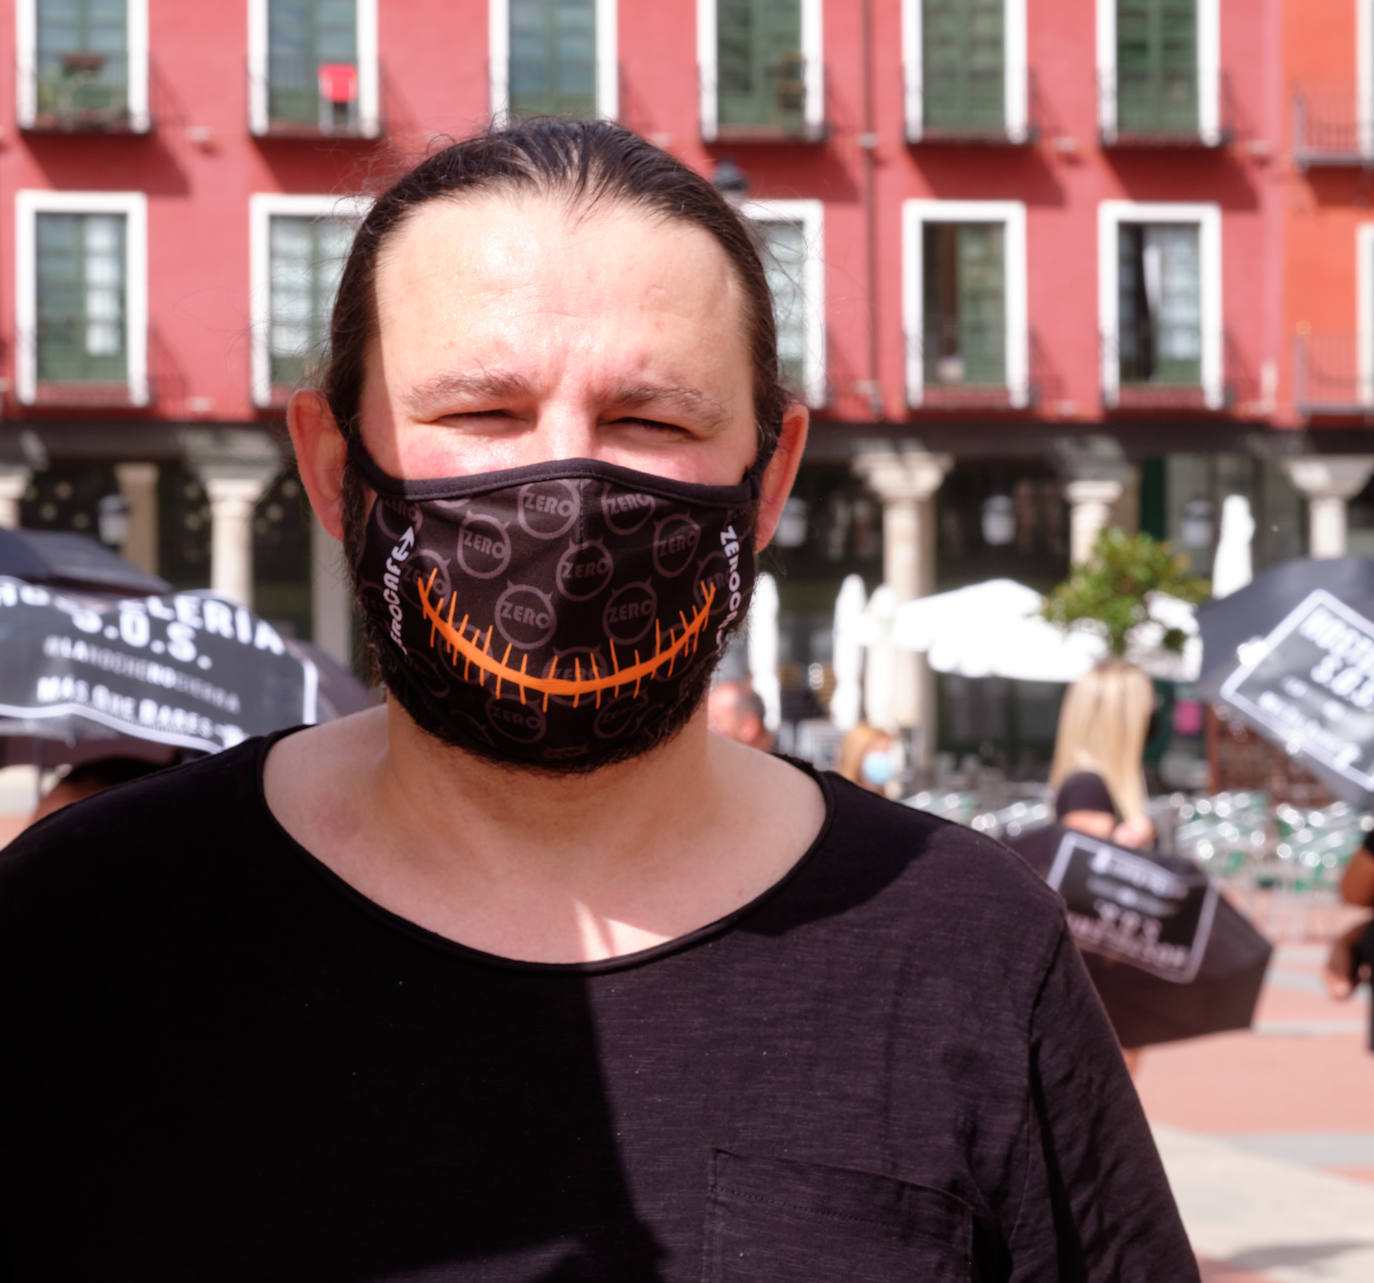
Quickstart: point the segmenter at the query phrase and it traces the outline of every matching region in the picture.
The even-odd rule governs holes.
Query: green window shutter
[[[795,389],[805,389],[807,369],[808,306],[805,293],[804,272],[807,254],[804,226],[798,221],[760,220],[755,226],[761,245],[761,255],[772,298],[777,335],[780,371],[784,380]]]
[[[511,113],[518,116],[557,115],[587,120],[596,117],[596,0],[509,0],[509,89]]]
[[[999,132],[1005,128],[1005,77],[1004,0],[922,0],[922,128],[934,132]]]
[[[123,215],[51,214],[36,216],[36,353],[39,382],[123,382],[127,379],[125,261],[125,219]]]
[[[92,116],[104,119],[120,119],[128,110],[127,0],[36,0],[36,39],[37,101],[39,114],[66,119]]]
[[[268,0],[268,113],[270,121],[307,125],[320,125],[322,107],[319,91],[319,65],[332,63],[357,64],[356,0]],[[353,119],[347,106],[331,104],[325,109],[344,114],[343,124]]]
[[[1120,134],[1190,134],[1198,132],[1198,77],[1196,0],[1117,0],[1117,129]]]
[[[328,340],[330,313],[355,226],[348,220],[275,215],[269,221],[270,324],[268,341],[272,385],[291,386],[301,382],[312,359],[322,352]]]
[[[805,66],[801,48],[801,0],[717,0],[717,123],[722,127],[776,128],[785,132],[799,132],[804,126]]]
[[[1005,328],[1006,318],[1005,228],[1001,222],[926,223],[923,236],[924,330],[922,341],[924,380],[929,386],[1003,386],[1006,382]]]
[[[1195,387],[1201,384],[1200,228],[1194,224],[1124,224],[1120,229],[1118,251],[1119,273],[1118,369],[1121,383]]]

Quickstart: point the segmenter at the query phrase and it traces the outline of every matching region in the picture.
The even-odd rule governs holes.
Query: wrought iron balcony
[[[1041,110],[1037,79],[1033,68],[1027,68],[1025,118],[1017,122],[1008,115],[1004,75],[999,74],[995,83],[980,91],[942,94],[938,82],[932,84],[930,78],[917,78],[908,67],[905,72],[908,107],[907,140],[912,144],[1022,146],[1035,142],[1040,133]]]
[[[141,376],[130,370],[129,339],[124,323],[120,321],[120,351],[107,355],[87,353],[91,322],[83,317],[42,319],[35,326],[22,328],[16,332],[16,354],[20,368],[32,372],[32,382],[25,395],[22,378],[20,392],[25,402],[36,407],[73,408],[126,408],[146,405],[152,400],[152,385],[145,369]]]
[[[353,62],[316,62],[305,58],[287,59],[273,55],[265,75],[248,68],[250,131],[261,136],[288,138],[376,138],[383,132],[380,119],[368,113],[362,100],[361,69]]]
[[[1301,329],[1293,338],[1294,404],[1299,413],[1308,416],[1364,416],[1374,414],[1374,339],[1363,350],[1357,336],[1349,333],[1314,333]]]
[[[1217,72],[1217,121],[1208,123],[1196,74],[1171,84],[1149,76],[1118,71],[1098,73],[1099,118],[1102,142],[1106,146],[1169,147],[1214,147],[1230,142],[1235,136],[1235,114],[1229,76],[1225,70]]]
[[[1015,356],[1008,362],[1005,325],[982,326],[950,317],[928,318],[921,332],[909,337],[909,359],[920,372],[920,409],[977,410],[1024,408],[1036,403],[1038,388],[1028,369],[1019,372],[1014,368],[1023,357]]]
[[[716,102],[715,132],[707,141],[736,142],[821,141],[829,134],[825,121],[808,121],[806,110],[809,89],[814,78],[823,75],[823,65],[798,51],[786,53],[761,73],[766,84],[755,93],[732,96],[722,85],[718,65],[712,78],[705,68],[698,68],[702,94],[709,94]]]
[[[1374,167],[1374,101],[1362,101],[1354,84],[1328,83],[1305,83],[1294,89],[1292,101],[1293,150],[1296,163],[1301,167],[1320,166]]]
[[[122,55],[73,51],[56,58],[43,58],[38,65],[21,56],[15,70],[20,84],[32,86],[32,114],[22,122],[24,128],[36,132],[141,132],[146,125],[135,122],[130,108],[127,59]]]
[[[1204,372],[1201,334],[1194,335],[1197,357],[1170,357],[1158,355],[1151,335],[1143,334],[1124,340],[1117,334],[1105,334],[1100,337],[1103,364],[1104,404],[1108,410],[1175,411],[1217,412],[1231,408],[1237,401],[1234,348],[1229,336],[1223,336],[1224,371],[1216,386],[1209,387]]]

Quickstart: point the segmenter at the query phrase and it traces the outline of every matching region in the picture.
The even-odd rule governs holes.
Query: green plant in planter
[[[1135,628],[1152,620],[1149,597],[1154,593],[1166,594],[1195,605],[1211,596],[1207,579],[1189,572],[1186,555],[1174,553],[1169,544],[1144,533],[1129,535],[1117,527],[1102,530],[1087,561],[1072,566],[1069,577],[1058,585],[1046,599],[1042,616],[1067,631],[1085,623],[1105,636],[1111,656],[1125,656]],[[1160,644],[1175,655],[1182,651],[1186,637],[1179,628],[1165,628]]]

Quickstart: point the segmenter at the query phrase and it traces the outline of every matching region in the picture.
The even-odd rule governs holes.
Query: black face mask
[[[590,459],[565,460],[451,479],[404,481],[386,475],[356,441],[349,458],[376,494],[354,573],[367,635],[376,647],[387,687],[420,727],[445,742],[502,761],[577,772],[638,755],[674,734],[698,706],[727,638],[744,620],[755,573],[754,538],[761,468],[757,463],[737,486],[710,486],[677,482]]]

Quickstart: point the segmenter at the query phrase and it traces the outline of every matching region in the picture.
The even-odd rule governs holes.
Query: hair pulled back
[[[414,211],[431,201],[500,193],[523,193],[563,198],[571,212],[590,212],[601,204],[627,206],[652,216],[693,224],[710,234],[726,253],[745,292],[759,454],[765,460],[775,449],[788,396],[779,379],[776,332],[769,287],[748,226],[705,178],[632,132],[612,122],[538,119],[496,128],[438,151],[411,169],[376,200],[356,233],[339,283],[332,314],[328,350],[323,363],[321,389],[344,436],[351,439],[356,432],[368,346],[376,334],[375,280],[378,257],[386,242]]]

